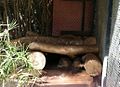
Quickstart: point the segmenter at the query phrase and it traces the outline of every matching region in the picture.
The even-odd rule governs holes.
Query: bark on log
[[[83,45],[83,40],[79,39],[80,40],[76,39],[65,39],[57,37],[53,37],[43,36],[30,36],[28,37],[24,37],[16,39],[11,41],[13,43],[19,42],[27,44],[34,42],[39,42],[43,43],[52,44],[57,45],[55,44],[60,45]]]
[[[81,40],[81,44],[83,44],[83,45],[88,45],[89,46],[89,45],[96,45],[97,42],[96,42],[96,37],[93,36],[89,36],[89,37],[84,36],[83,38],[81,36],[74,36],[74,35],[61,35],[61,36],[57,37],[58,39],[65,39],[65,40],[70,40],[71,41],[71,44],[73,42],[72,40],[74,40],[74,42],[76,42],[76,45],[78,42],[77,41],[80,41]],[[29,31],[26,32],[26,36],[40,36],[41,37],[39,34]],[[76,41],[76,40],[78,40]],[[83,41],[82,41],[83,40]],[[79,45],[79,44],[78,45]]]
[[[95,46],[73,46],[59,45],[50,44],[44,43],[42,43],[38,42],[40,43],[34,42],[29,44],[29,49],[34,50],[39,50],[44,52],[55,53],[65,55],[69,55],[67,56],[73,57],[78,54],[89,53],[97,53],[98,52],[98,48]]]
[[[96,45],[88,46],[83,45],[83,42],[80,38],[79,40],[77,39],[73,40],[75,39],[70,40],[72,39],[66,39],[55,37],[39,36],[30,36],[28,37],[24,37],[14,40],[11,41],[11,43],[16,43],[18,42],[23,43],[29,45],[29,48],[32,50],[39,50],[44,52],[55,53],[59,54],[68,55],[72,57],[75,55],[79,54],[88,53],[97,53],[98,51],[98,47]]]
[[[39,34],[29,31],[27,31],[26,34],[26,36],[39,36]]]
[[[90,54],[87,54],[81,58],[85,59],[85,62],[84,67],[87,73],[91,76],[97,76],[101,74],[102,70],[102,65],[100,60],[96,55],[92,54],[88,53]]]
[[[84,39],[83,44],[86,45],[90,46],[91,45],[96,45],[96,38],[94,37],[84,37]]]

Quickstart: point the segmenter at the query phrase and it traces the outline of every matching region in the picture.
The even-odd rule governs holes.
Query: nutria
[[[70,69],[72,63],[70,59],[71,58],[66,57],[62,57],[62,59],[61,57],[57,66],[58,68],[63,69]]]
[[[72,72],[77,73],[77,72],[81,72],[82,68],[83,70],[84,65],[82,60],[80,56],[78,56],[73,59],[72,68]]]

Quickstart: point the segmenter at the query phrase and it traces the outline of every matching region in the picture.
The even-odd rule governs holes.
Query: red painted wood
[[[80,31],[81,27],[81,20],[82,14],[81,16],[82,12],[82,3],[79,1],[70,1],[58,0],[54,0],[53,5],[53,35],[59,35],[61,31],[74,31],[72,30],[76,31]]]
[[[84,26],[85,24],[84,29],[84,33],[88,33],[92,30],[93,16],[93,4],[92,0],[87,0],[89,1],[85,0],[88,1],[86,3],[85,16],[85,22]]]
[[[82,2],[78,0],[73,1],[71,0],[53,0],[53,30],[52,34],[55,35],[60,35],[61,31],[79,31],[81,30],[82,18]],[[86,7],[85,11],[86,9],[85,14],[86,12],[85,17],[85,23],[84,27],[85,27],[84,31],[87,32],[89,32],[91,28],[92,24],[90,23],[92,23],[93,9],[93,5],[92,0],[89,1],[85,0],[87,1],[86,3]]]

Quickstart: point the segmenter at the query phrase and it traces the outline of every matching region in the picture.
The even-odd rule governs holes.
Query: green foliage
[[[2,26],[6,26],[7,28],[3,30],[5,31],[0,30],[3,32],[0,32],[0,81],[3,82],[3,87],[4,87],[4,82],[12,79],[17,79],[19,84],[17,85],[20,86],[24,83],[26,83],[26,82],[35,78],[37,78],[36,75],[33,75],[35,74],[31,72],[35,71],[39,73],[37,74],[40,74],[39,71],[33,69],[33,68],[30,61],[29,62],[29,58],[27,57],[29,53],[28,53],[26,48],[25,50],[25,46],[19,43],[19,46],[18,44],[16,45],[11,44],[9,35],[9,31],[15,28],[16,27],[17,27],[16,21],[12,21],[9,25],[8,21],[7,24],[1,24],[0,27],[1,27],[0,29],[2,29]]]
[[[6,22],[6,16],[8,16],[10,20],[15,19],[17,20],[19,27],[14,31],[15,33],[15,38],[20,37],[25,35],[26,31],[33,31],[42,35],[51,35],[52,33],[51,34],[52,28],[52,8],[53,10],[52,5],[52,1],[54,0],[0,0],[0,12],[2,16],[2,21],[5,22]]]

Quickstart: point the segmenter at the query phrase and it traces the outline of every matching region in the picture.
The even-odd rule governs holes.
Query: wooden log
[[[90,46],[91,45],[96,45],[96,37],[84,37],[83,44],[86,45]]]
[[[45,67],[46,63],[46,59],[43,53],[39,52],[30,52],[30,54],[28,56],[29,59],[32,64],[32,66],[34,69],[41,70]]]
[[[63,38],[65,39],[56,37],[40,36],[30,36],[28,37],[24,37],[16,39],[11,41],[13,43],[19,42],[23,43],[28,44],[32,42],[39,42],[43,43],[52,44],[57,45],[55,44],[60,45],[83,45],[83,41],[81,39],[77,40],[79,39],[67,39]]]
[[[86,54],[86,55],[82,57],[85,61],[84,67],[87,73],[91,76],[97,76],[101,74],[102,70],[102,65],[100,60],[96,55],[89,53],[90,54]]]
[[[41,36],[39,34],[29,31],[27,31],[26,34],[26,36]]]
[[[74,36],[74,35],[61,35],[61,36],[57,37],[58,39],[65,39],[65,40],[70,40],[70,43],[73,43],[76,42],[76,46],[78,44],[78,45],[96,45],[96,37],[93,36],[87,37],[85,35],[83,38],[81,36]],[[29,31],[26,32],[26,36],[40,36],[41,37],[39,34]],[[81,41],[81,44],[78,43],[79,41]],[[83,39],[84,38],[84,39]],[[78,41],[78,42],[77,42]]]
[[[60,54],[67,55],[72,57],[78,54],[89,53],[97,53],[98,51],[98,47],[96,45],[88,46],[83,45],[83,44],[82,40],[77,40],[71,39],[73,40],[67,39],[66,39],[54,37],[38,36],[30,36],[28,37],[24,37],[17,39],[11,41],[11,43],[18,43],[16,42],[24,43],[28,45],[29,45],[29,49],[33,50],[37,50],[45,52],[54,53]]]
[[[97,53],[98,51],[98,50],[97,46],[71,46],[67,45],[69,46],[65,45],[61,45],[57,44],[59,45],[55,44],[57,45],[52,44],[42,43],[38,42],[40,43],[34,42],[29,44],[29,49],[34,50],[39,50],[45,52],[51,53],[55,53],[65,55],[69,55],[67,56],[73,57],[78,54],[89,53],[89,52],[93,53]]]
[[[79,40],[83,38],[81,36],[69,35],[60,35],[62,36],[59,36],[59,38],[68,39],[72,40],[70,39],[75,39]]]
[[[75,69],[79,70],[83,67],[84,67],[86,71],[89,75],[94,77],[100,75],[102,71],[102,65],[100,60],[96,55],[89,53],[85,55],[81,58],[82,57],[78,57],[73,60],[73,64],[72,65],[74,69],[75,67],[74,71]]]

